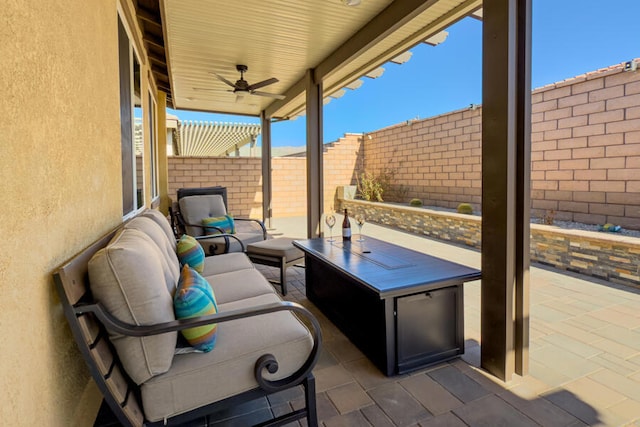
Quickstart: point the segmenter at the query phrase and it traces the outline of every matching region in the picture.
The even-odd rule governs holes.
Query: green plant
[[[360,195],[364,200],[371,201],[375,201],[382,202],[383,200],[382,196],[384,189],[381,183],[377,177],[371,173],[367,172],[363,172],[359,178],[357,178],[357,187]]]
[[[414,198],[415,199],[411,199],[410,203],[409,201],[410,206],[419,207],[423,205],[422,201],[420,199]]]
[[[461,214],[466,214],[470,215],[473,214],[473,207],[468,203],[460,203],[457,208],[457,212]]]
[[[553,225],[554,223],[556,213],[555,210],[551,209],[545,212],[542,217],[543,223],[546,225]]]

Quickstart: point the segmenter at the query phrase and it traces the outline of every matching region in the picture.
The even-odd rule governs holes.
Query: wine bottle
[[[350,221],[348,215],[347,209],[345,207],[344,212],[344,219],[342,225],[342,233],[343,241],[351,241],[351,228]]]

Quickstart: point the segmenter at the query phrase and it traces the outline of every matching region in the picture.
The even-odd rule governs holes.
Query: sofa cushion
[[[223,233],[230,234],[234,234],[236,230],[233,217],[229,215],[223,215],[225,216],[213,217],[207,217],[202,219],[202,223],[204,230],[205,235],[214,235]]]
[[[203,248],[194,237],[187,235],[183,235],[177,243],[177,256],[182,267],[187,264],[200,273],[203,273],[205,254]]]
[[[123,229],[118,232],[107,246],[96,253],[89,262],[88,267],[91,291],[96,301],[101,303],[115,317],[127,323],[138,325],[151,325],[175,320],[171,291],[163,274],[162,260],[163,256],[156,244],[143,232],[133,229]],[[112,342],[127,373],[138,384],[167,371],[171,365],[177,338],[176,332],[146,337],[131,337],[109,332]]]
[[[301,367],[311,350],[313,343],[311,335],[297,317],[289,312],[277,312],[256,317],[252,317],[226,322],[219,328],[216,349],[208,353],[195,353],[176,355],[172,367],[166,374],[152,378],[141,386],[141,392],[145,414],[149,421],[158,421],[190,410],[258,387],[253,371],[257,358],[271,352],[276,358],[280,367],[276,373],[265,375],[270,380],[280,379],[293,373]],[[246,308],[281,301],[274,293],[227,304],[218,304],[220,312]]]
[[[174,301],[175,315],[177,319],[184,319],[194,317],[216,314],[217,310],[216,300],[212,289],[208,282],[195,270],[186,265],[182,269],[179,282],[174,297]],[[214,348],[216,340],[217,324],[211,324],[198,327],[182,330],[181,333],[191,346],[204,352],[209,352]]]
[[[244,253],[237,252],[235,253],[222,254],[215,256],[205,257],[202,275],[205,277],[228,272],[255,268],[249,259]]]
[[[167,237],[167,239],[172,246],[175,252],[176,239],[169,221],[162,213],[154,209],[146,209],[141,215],[149,218],[153,220],[160,226]]]
[[[217,299],[218,304],[224,304],[258,296],[268,294],[275,294],[274,288],[256,268],[237,271],[233,271],[217,275],[210,277],[206,277],[210,282]]]
[[[163,270],[168,282],[171,281],[175,287],[178,281],[180,273],[180,268],[178,258],[176,252],[175,245],[168,241],[161,227],[151,218],[143,216],[138,216],[125,224],[123,228],[130,229],[135,229],[144,233],[153,240],[160,250],[163,255]]]

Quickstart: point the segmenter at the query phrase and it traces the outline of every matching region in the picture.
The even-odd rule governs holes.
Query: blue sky
[[[449,36],[445,42],[435,47],[422,44],[410,50],[414,53],[411,60],[402,65],[390,63],[384,65],[385,73],[378,79],[363,78],[364,84],[355,91],[348,90],[342,98],[332,100],[324,109],[324,141],[330,142],[349,132],[369,132],[414,118],[425,118],[462,108],[474,103],[481,103],[482,22],[471,18],[466,18],[447,29]],[[533,0],[532,69],[532,89],[601,68],[640,57],[640,0]],[[300,146],[305,144],[305,118],[301,117],[295,120],[272,124],[273,146]],[[174,113],[182,120],[202,120],[258,123],[256,118],[178,111]]]

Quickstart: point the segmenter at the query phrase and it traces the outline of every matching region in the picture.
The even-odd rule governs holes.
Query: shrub
[[[376,176],[368,172],[363,172],[360,177],[357,181],[357,185],[360,196],[365,200],[370,201],[376,201],[381,202],[383,201],[382,196],[384,189],[382,185],[379,181]]]
[[[469,214],[467,215],[473,214],[473,207],[468,203],[460,203],[457,208],[457,212],[461,214]]]
[[[543,223],[546,225],[553,225],[554,223],[556,212],[552,209],[547,211],[546,212],[543,216]]]
[[[411,199],[410,203],[409,201],[410,206],[419,207],[423,205],[422,201],[420,199],[414,198],[415,199]]]

